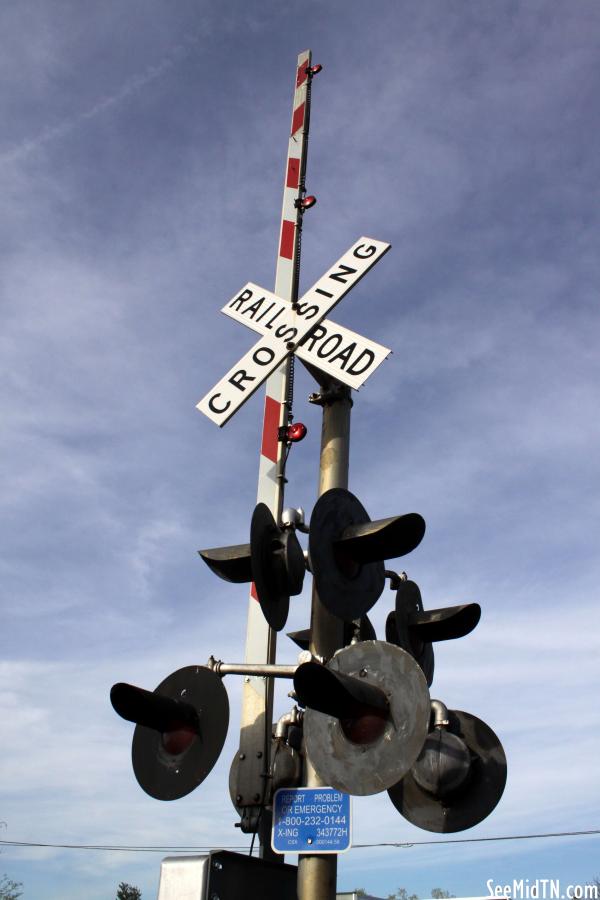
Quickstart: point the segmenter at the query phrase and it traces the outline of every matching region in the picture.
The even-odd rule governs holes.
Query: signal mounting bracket
[[[351,398],[349,389],[344,385],[339,382],[332,381],[330,386],[319,391],[311,393],[308,397],[308,402],[322,407],[329,406],[342,399],[348,398],[351,406],[353,402]]]

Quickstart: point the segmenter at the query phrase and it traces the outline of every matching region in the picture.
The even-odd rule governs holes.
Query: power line
[[[514,840],[524,840],[544,838],[551,838],[592,835],[596,835],[600,834],[600,829],[594,829],[582,831],[569,831],[565,832],[499,836],[475,838],[466,838],[401,842],[384,842],[369,844],[356,844],[352,847],[370,848],[377,847],[394,847],[406,849],[416,846],[447,844],[472,843]]]
[[[435,840],[354,844],[353,849],[365,849],[381,847],[387,847],[407,849],[417,846],[448,844],[456,844],[518,840],[523,840],[600,835],[600,828],[591,830],[533,834]],[[65,844],[38,842],[0,840],[0,846],[30,847],[75,850],[135,852],[192,853],[210,852],[215,847],[193,846],[162,846],[154,845],[140,846],[116,845]],[[246,852],[248,847],[239,845],[219,848],[229,850]]]
[[[138,846],[114,845],[68,844],[39,842],[10,841],[2,840],[0,846],[31,847],[76,850],[136,852],[166,852],[191,853],[208,852],[215,847],[189,846]],[[236,851],[246,851],[248,846],[233,846],[220,848]]]

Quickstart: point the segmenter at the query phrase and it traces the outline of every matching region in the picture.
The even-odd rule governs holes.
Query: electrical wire
[[[406,849],[416,846],[488,842],[514,840],[523,840],[547,838],[570,837],[592,835],[596,835],[600,834],[600,829],[591,829],[591,830],[550,833],[543,833],[519,835],[514,835],[474,838],[463,838],[422,841],[400,842],[384,842],[369,844],[355,844],[354,847],[366,848],[375,847],[394,847]]]
[[[408,849],[417,846],[448,844],[458,844],[518,840],[522,840],[600,835],[600,828],[590,830],[498,836],[488,837],[396,842],[383,842],[359,844],[352,844],[353,849],[371,849],[381,847]],[[193,853],[208,852],[216,848],[201,846],[165,846],[151,845],[146,846],[70,844],[0,840],[0,846],[25,847],[34,847],[56,849],[101,851]],[[219,848],[235,851],[247,851],[247,846],[236,845]]]
[[[162,852],[192,853],[207,852],[215,849],[214,847],[192,846],[135,846],[113,845],[69,844],[38,842],[10,841],[1,841],[0,845],[5,846],[19,847],[75,850],[137,852]],[[221,848],[236,851],[245,851],[248,847],[240,845]]]

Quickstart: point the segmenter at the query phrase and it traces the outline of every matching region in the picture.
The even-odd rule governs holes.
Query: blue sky
[[[599,368],[598,263],[598,5],[590,2],[482,0],[276,3],[108,0],[101,4],[7,0],[2,7],[0,182],[3,520],[2,561],[0,839],[60,844],[232,846],[243,844],[227,792],[228,767],[237,743],[240,685],[226,678],[233,714],[223,755],[205,784],[185,799],[165,805],[141,793],[129,762],[131,728],[113,714],[107,692],[120,679],[153,688],[172,670],[216,656],[232,662],[243,658],[247,590],[218,581],[196,556],[200,547],[245,541],[255,500],[262,401],[257,395],[220,431],[194,405],[256,338],[217,311],[249,279],[272,289],[296,55],[309,46],[324,69],[314,84],[307,185],[319,203],[305,218],[301,286],[307,287],[362,234],[391,242],[392,250],[337,308],[334,318],[395,351],[354,398],[350,484],[374,518],[416,510],[427,520],[426,539],[401,565],[420,586],[426,607],[478,601],[483,621],[467,639],[438,647],[432,696],[487,720],[503,741],[509,764],[508,787],[494,814],[461,838],[600,828],[598,668]],[[600,873],[600,836],[352,851],[339,860],[339,889],[361,886],[382,897],[401,885],[425,898],[435,885],[461,896],[484,894],[487,879],[552,877],[579,884]],[[0,865],[35,900],[101,900],[125,879],[155,896],[161,855],[3,847]],[[299,370],[294,413],[310,431],[290,456],[287,502],[311,510],[317,496],[319,411],[305,402],[315,384]],[[353,802],[356,843],[414,842],[436,838],[406,823],[383,794]],[[289,630],[308,626],[308,590],[292,601]],[[387,590],[371,615],[380,637],[394,597]],[[295,646],[282,635],[277,659],[295,662]],[[285,690],[277,690],[277,711],[286,710]]]

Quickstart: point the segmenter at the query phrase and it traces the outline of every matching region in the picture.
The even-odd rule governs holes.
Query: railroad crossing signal
[[[363,236],[298,301],[297,296],[302,215],[315,201],[304,189],[311,80],[318,70],[307,50],[298,56],[274,294],[249,282],[222,308],[223,313],[258,332],[262,337],[198,404],[199,409],[221,428],[263,382],[267,381],[258,495],[248,543],[200,551],[203,558],[216,574],[231,582],[253,582],[249,609],[245,663],[224,663],[211,657],[205,666],[188,666],[169,675],[153,693],[121,682],[110,691],[112,704],[120,716],[136,724],[132,752],[134,772],[144,791],[163,801],[184,796],[204,780],[220,755],[228,727],[229,705],[222,679],[225,674],[245,674],[239,749],[231,769],[230,792],[243,831],[259,831],[263,854],[267,845],[264,826],[275,790],[306,784],[305,764],[310,760],[313,782],[349,794],[365,795],[387,790],[394,805],[413,825],[438,832],[463,830],[484,819],[498,802],[506,782],[506,760],[499,739],[483,721],[468,713],[449,709],[429,694],[434,668],[433,643],[466,635],[476,626],[481,612],[477,603],[425,611],[417,584],[386,570],[383,561],[408,554],[418,546],[425,532],[425,521],[415,512],[372,522],[359,500],[346,489],[349,434],[349,388],[358,389],[391,351],[325,318],[328,314],[391,246]],[[287,443],[302,437],[303,425],[291,426],[290,373],[293,354],[321,373],[323,421],[319,496],[307,530],[300,521],[283,517],[283,434]],[[285,627],[290,597],[301,592],[307,567],[314,578],[310,629],[289,635],[304,650],[298,665],[278,666],[275,662],[275,633]],[[297,875],[313,900],[334,900],[335,876],[316,853],[300,858]],[[293,678],[297,706],[281,717],[271,734],[272,678]],[[367,613],[381,596],[387,577],[396,591],[395,607],[386,621],[386,641],[378,641]],[[307,555],[300,545],[295,526],[309,532]],[[342,384],[327,392],[331,379]],[[223,900],[240,894],[223,893]]]
[[[324,663],[314,658],[292,667],[296,700],[305,710],[303,718],[293,717],[294,731],[303,730],[304,750],[321,780],[337,790],[358,796],[387,790],[394,805],[413,824],[431,831],[450,832],[472,827],[488,815],[500,799],[506,780],[506,759],[498,737],[483,721],[468,713],[449,709],[438,700],[430,700],[429,689],[433,679],[433,642],[463,637],[475,628],[482,612],[476,603],[425,611],[417,584],[384,568],[384,559],[405,555],[416,548],[424,535],[425,522],[415,513],[372,521],[356,496],[338,487],[320,495],[310,520],[308,562],[316,588],[330,613],[345,622],[345,646]],[[110,698],[120,716],[136,723],[132,751],[135,775],[145,791],[158,799],[175,799],[192,791],[214,766],[224,743],[229,715],[227,696],[220,677],[223,671],[251,671],[237,664],[228,666],[189,666],[170,675],[153,693],[125,684],[114,685]],[[306,562],[290,517],[287,529],[277,524],[265,504],[258,504],[252,517],[250,543],[201,551],[201,556],[218,576],[234,582],[254,580],[261,607],[271,627],[280,631],[287,617],[290,594],[301,592]],[[273,768],[271,790],[298,785],[302,775],[301,739],[288,737],[279,744],[281,762],[277,772]],[[366,614],[380,596],[387,576],[396,590],[395,608],[386,621],[386,641],[378,641]],[[289,635],[305,649],[310,643],[309,631]],[[236,781],[240,762],[237,756],[232,769],[232,786]],[[291,675],[284,667],[271,666],[272,674]],[[239,810],[243,800],[233,790],[232,801]]]
[[[390,244],[362,236],[297,302],[291,303],[249,283],[233,298],[229,305],[243,302],[257,294],[257,311],[264,310],[261,316],[257,316],[256,323],[265,316],[264,328],[268,331],[215,386],[197,405],[198,409],[219,426],[223,426],[256,390],[311,333],[340,301],[385,254],[390,248]]]

